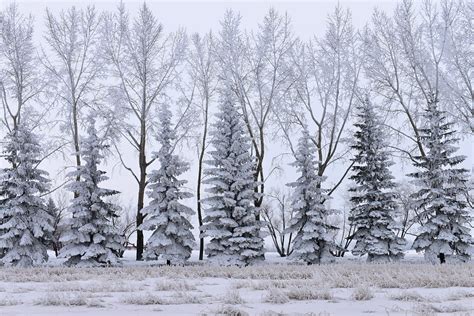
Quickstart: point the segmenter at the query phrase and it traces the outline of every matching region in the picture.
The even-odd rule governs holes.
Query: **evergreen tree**
[[[241,117],[236,108],[229,88],[223,94],[216,122],[212,125],[211,136],[211,143],[214,150],[210,152],[211,159],[206,162],[207,167],[204,172],[209,178],[204,183],[211,186],[206,190],[209,196],[202,201],[206,205],[202,237],[210,237],[210,241],[206,248],[206,252],[210,259],[223,265],[248,265],[264,259],[264,244],[260,229],[262,225],[257,219],[258,208],[253,205],[256,197],[255,189],[258,184],[253,177],[254,161],[250,153],[249,138],[245,136],[245,131]]]
[[[388,261],[402,258],[405,241],[396,235],[396,229],[400,228],[395,219],[397,215],[397,206],[394,179],[389,168],[393,164],[390,159],[381,122],[375,112],[373,105],[366,99],[358,108],[357,121],[355,125],[358,129],[354,135],[356,142],[352,147],[356,152],[352,169],[354,173],[350,178],[355,181],[356,186],[350,189],[354,194],[351,200],[353,206],[349,220],[353,223],[355,230],[353,236],[356,244],[352,251],[354,255],[367,255],[367,261]]]
[[[3,223],[7,220],[7,216],[3,214],[4,210],[4,206],[7,200],[6,196],[7,194],[5,186],[7,178],[6,177],[6,169],[0,169],[0,236],[1,236],[5,233],[5,229],[1,228]],[[0,261],[4,254],[4,248],[0,247]]]
[[[99,187],[100,183],[107,179],[104,171],[98,169],[106,146],[102,144],[97,135],[94,119],[90,118],[87,137],[82,141],[80,154],[86,164],[76,167],[75,171],[69,173],[68,177],[74,180],[65,187],[76,195],[73,199],[68,209],[72,216],[69,220],[68,228],[61,237],[59,241],[63,244],[58,257],[67,258],[66,265],[91,266],[118,264],[118,254],[122,247],[122,238],[112,224],[112,218],[117,217],[118,208],[115,204],[105,201],[105,198],[117,195],[117,191]]]
[[[46,210],[51,217],[51,221],[52,231],[48,232],[45,237],[45,243],[48,247],[54,251],[57,257],[59,252],[60,247],[61,249],[59,240],[61,232],[60,224],[62,219],[62,215],[61,212],[56,205],[53,199],[49,198],[46,206]]]
[[[302,136],[299,141],[297,150],[295,154],[295,160],[292,164],[301,176],[294,182],[287,185],[294,188],[294,192],[292,198],[292,204],[294,215],[291,221],[288,229],[288,233],[297,233],[294,240],[293,251],[289,258],[299,259],[309,264],[315,264],[331,262],[333,259],[331,252],[337,249],[333,239],[335,231],[339,228],[328,223],[328,216],[335,211],[326,208],[324,203],[330,198],[323,191],[321,185],[325,178],[317,175],[316,167],[317,163],[315,156],[316,149],[309,136],[308,131],[304,128]]]
[[[37,137],[23,125],[19,125],[7,135],[4,153],[7,161],[11,167],[2,170],[0,186],[0,192],[4,192],[0,207],[0,248],[3,255],[1,261],[6,265],[10,265],[26,267],[44,263],[48,258],[46,245],[44,243],[44,238],[48,232],[52,230],[51,224],[51,216],[47,213],[45,204],[41,197],[43,193],[47,192],[49,185],[46,172],[38,168],[41,150]]]
[[[426,127],[419,130],[420,136],[425,146],[425,156],[416,157],[415,165],[420,171],[410,174],[415,180],[415,184],[419,187],[419,191],[413,195],[420,220],[424,222],[413,244],[413,248],[419,252],[424,251],[425,258],[431,262],[436,262],[438,257],[442,264],[446,259],[458,261],[468,261],[473,250],[473,239],[468,225],[471,219],[468,211],[466,197],[468,193],[468,170],[456,167],[465,160],[465,156],[454,156],[458,148],[454,145],[459,141],[454,137],[455,132],[452,128],[453,123],[447,122],[446,114],[439,109],[437,100],[432,97],[433,101],[429,103],[424,114]]]
[[[149,259],[164,259],[169,264],[184,263],[191,255],[195,240],[191,231],[193,227],[186,217],[195,214],[192,209],[180,203],[182,199],[193,197],[191,193],[182,191],[182,186],[188,182],[177,178],[188,169],[188,164],[182,161],[177,155],[173,155],[173,146],[176,139],[175,132],[171,125],[171,112],[165,104],[160,110],[160,130],[157,137],[161,148],[154,158],[160,162],[160,169],[152,172],[149,179],[150,185],[149,197],[152,199],[149,205],[142,210],[145,219],[140,229],[154,231],[146,243],[144,258]]]

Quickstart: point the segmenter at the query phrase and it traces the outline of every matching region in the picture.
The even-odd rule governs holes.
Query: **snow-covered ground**
[[[357,259],[349,256],[332,265],[310,266],[292,263],[271,253],[267,254],[267,262],[259,266],[241,268],[235,267],[214,267],[196,262],[195,253],[189,266],[181,267],[167,267],[145,262],[133,262],[133,253],[127,253],[122,268],[66,268],[60,266],[60,261],[54,259],[45,267],[28,269],[0,268],[0,315],[130,315],[299,315],[433,315],[440,314],[469,315],[474,312],[474,264],[452,265],[431,265],[422,263],[419,257],[410,254],[402,263],[383,265],[362,263]]]

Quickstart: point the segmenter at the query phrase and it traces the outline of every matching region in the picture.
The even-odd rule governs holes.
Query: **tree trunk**
[[[137,228],[143,223],[144,216],[141,212],[144,206],[144,201],[146,186],[147,169],[146,152],[146,127],[144,121],[142,121],[141,128],[141,134],[139,150],[139,161],[140,175],[139,182],[138,199],[137,208],[136,223],[137,229],[136,260],[139,261],[143,259],[144,241],[143,231]]]
[[[141,212],[143,208],[144,204],[144,196],[145,190],[144,186],[140,183],[139,187],[138,198],[137,212],[136,217],[137,232],[136,253],[136,260],[140,262],[143,258],[144,240],[143,231],[137,228],[143,223],[143,216]]]
[[[207,105],[206,107],[206,111],[204,124],[204,128],[202,140],[202,147],[199,156],[198,170],[197,191],[197,208],[198,222],[201,235],[202,233],[201,228],[203,224],[202,215],[201,196],[202,174],[203,164],[203,160],[205,152],[205,148],[207,135]],[[204,252],[204,238],[200,237],[199,248],[199,260],[203,260]]]

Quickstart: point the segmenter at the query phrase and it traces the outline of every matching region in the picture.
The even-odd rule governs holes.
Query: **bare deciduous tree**
[[[267,194],[267,198],[262,206],[261,213],[262,219],[266,224],[276,250],[281,257],[289,256],[292,252],[293,234],[287,232],[288,227],[294,212],[292,207],[290,204],[290,193],[275,189],[272,192]]]
[[[412,196],[416,191],[415,187],[407,181],[404,181],[397,184],[399,185],[394,189],[398,196],[397,200],[398,204],[399,212],[399,221],[401,228],[398,232],[397,236],[404,238],[408,235],[412,235],[410,232],[414,225],[420,223],[416,212],[415,201]]]
[[[208,143],[208,130],[210,118],[210,107],[217,88],[216,63],[213,49],[212,48],[212,34],[210,33],[202,37],[198,34],[193,34],[191,42],[191,47],[188,60],[189,72],[193,84],[196,88],[198,96],[195,102],[199,110],[201,121],[201,132],[197,141],[198,159],[197,190],[196,194],[197,202],[197,207],[198,223],[201,228],[202,224],[202,207],[201,202],[203,171],[203,163]],[[200,237],[199,260],[203,260],[204,250],[204,238]]]
[[[403,145],[393,147],[412,160],[416,156],[425,156],[425,149],[419,135],[419,129],[422,125],[420,113],[432,97],[439,100],[444,109],[465,126],[472,120],[472,85],[469,76],[469,57],[472,61],[472,54],[462,55],[468,49],[464,39],[457,38],[452,34],[459,34],[462,38],[462,31],[455,31],[453,27],[462,29],[465,22],[461,22],[459,3],[444,0],[440,6],[430,1],[424,1],[417,12],[413,0],[405,0],[398,4],[392,17],[381,11],[375,10],[370,27],[364,30],[364,69],[373,89],[385,102],[385,107],[390,115],[389,126]]]
[[[344,159],[349,152],[348,148],[342,145],[349,122],[351,111],[356,100],[361,66],[361,61],[358,52],[358,41],[352,26],[350,13],[337,6],[334,12],[328,19],[328,28],[323,38],[319,39],[315,38],[306,44],[300,43],[293,48],[293,72],[294,82],[286,109],[279,114],[278,119],[282,133],[292,149],[292,129],[302,129],[306,125],[311,132],[311,140],[317,148],[318,168],[318,176],[324,176],[331,165]],[[352,165],[345,167],[339,179],[329,191],[330,196],[342,182]]]
[[[148,184],[147,171],[154,159],[149,159],[147,147],[150,141],[149,137],[156,123],[154,119],[156,106],[163,102],[169,102],[167,92],[175,82],[178,74],[177,67],[185,58],[186,46],[186,38],[183,31],[169,34],[165,34],[161,25],[146,4],[142,5],[135,20],[130,24],[128,15],[122,3],[116,14],[107,14],[104,23],[104,49],[105,55],[113,70],[112,74],[118,82],[113,94],[113,102],[117,102],[122,106],[125,123],[120,126],[120,134],[137,154],[138,162],[138,171],[126,165],[119,151],[117,151],[124,166],[132,175],[137,183],[138,189],[136,223],[137,227],[143,223],[143,216],[140,212],[144,205],[145,193]],[[142,230],[137,230],[137,250],[136,259],[141,261],[144,245],[143,234]],[[184,102],[190,104],[189,100]],[[182,120],[178,120],[179,125]]]
[[[459,1],[458,3],[454,2],[446,2],[442,4],[449,7],[442,10],[443,14],[450,11],[455,11],[451,27],[446,30],[447,35],[446,56],[446,69],[442,75],[443,79],[446,83],[446,91],[449,101],[456,109],[453,114],[464,130],[474,133],[474,90],[473,86],[474,58],[474,51],[472,47],[472,40],[474,37],[474,27],[473,22],[474,10],[474,6],[472,2]]]
[[[113,226],[118,230],[119,235],[123,237],[123,249],[119,252],[119,256],[123,258],[124,251],[132,247],[136,247],[130,240],[132,235],[136,232],[136,216],[134,216],[134,208],[132,204],[125,205],[120,205],[120,212],[118,217],[112,219]]]
[[[256,157],[255,179],[261,183],[256,190],[260,194],[255,203],[256,207],[262,204],[265,188],[265,182],[269,174],[264,172],[265,153],[270,124],[276,110],[281,107],[285,96],[291,85],[290,68],[290,53],[296,40],[292,32],[290,17],[286,14],[281,16],[275,9],[270,9],[259,28],[257,34],[242,34],[240,27],[240,16],[231,11],[227,12],[223,21],[218,43],[217,55],[220,65],[220,77],[229,82],[240,103],[244,120],[251,138],[253,150]]]
[[[64,128],[70,136],[75,158],[76,167],[81,165],[80,148],[80,127],[85,108],[94,106],[101,92],[98,81],[103,73],[103,63],[98,49],[99,29],[101,22],[100,16],[93,6],[89,6],[85,9],[78,9],[73,6],[68,11],[61,11],[57,17],[50,11],[46,10],[46,33],[44,37],[49,47],[48,51],[43,52],[43,64],[53,79],[54,88],[57,92],[59,106],[64,118]]]
[[[33,17],[20,14],[17,4],[13,3],[7,7],[1,15],[0,24],[0,96],[3,112],[1,122],[9,132],[18,126],[25,111],[25,107],[41,92],[44,84],[40,79],[37,65],[38,61],[33,43]],[[30,106],[28,111],[30,115],[34,108]]]

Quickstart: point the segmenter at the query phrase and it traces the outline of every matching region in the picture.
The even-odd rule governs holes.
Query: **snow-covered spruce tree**
[[[3,152],[10,167],[2,170],[0,189],[3,195],[0,207],[0,248],[3,255],[1,261],[6,265],[20,266],[24,267],[41,264],[48,260],[47,248],[44,242],[44,238],[48,232],[52,230],[51,224],[52,220],[51,216],[47,213],[45,203],[41,197],[43,193],[47,192],[49,185],[46,172],[38,168],[40,160],[41,148],[36,135],[29,131],[25,125],[17,125],[7,136],[5,141],[6,145]]]
[[[333,237],[338,228],[332,225],[328,221],[328,216],[334,213],[334,210],[328,209],[324,203],[330,198],[324,192],[321,185],[325,178],[317,175],[316,167],[317,163],[315,156],[315,147],[310,138],[308,131],[304,128],[295,153],[295,160],[292,164],[301,176],[294,182],[287,185],[294,188],[294,192],[292,196],[292,204],[294,215],[289,225],[288,232],[297,234],[294,240],[293,251],[289,258],[299,259],[309,264],[327,263],[333,261],[333,257],[331,252],[337,249]]]
[[[152,172],[149,178],[149,196],[151,200],[150,204],[141,211],[144,216],[144,221],[140,229],[154,231],[146,243],[144,255],[146,260],[161,259],[166,260],[167,264],[182,264],[190,257],[195,241],[192,231],[193,227],[186,217],[195,214],[192,209],[180,203],[183,199],[193,197],[191,193],[182,191],[182,186],[188,182],[177,178],[189,168],[188,164],[182,161],[179,156],[173,154],[173,148],[176,137],[175,132],[171,125],[171,113],[167,105],[163,105],[159,110],[160,128],[157,138],[161,146],[160,150],[155,154],[155,159],[159,161],[160,168]]]
[[[352,148],[356,151],[352,168],[353,174],[350,178],[355,181],[355,186],[350,189],[353,193],[351,200],[353,206],[349,219],[355,227],[353,239],[357,242],[351,252],[355,255],[367,255],[367,262],[385,262],[402,258],[405,244],[404,240],[396,235],[396,230],[400,228],[396,221],[397,213],[397,205],[394,179],[389,168],[393,164],[390,160],[389,154],[382,125],[371,102],[367,98],[357,108],[358,112],[356,126],[357,130],[354,136],[356,141]]]
[[[253,174],[255,164],[250,153],[249,139],[246,135],[242,119],[235,106],[230,89],[226,88],[221,96],[220,108],[210,133],[213,150],[209,153],[211,159],[205,162],[207,166],[204,172],[208,179],[203,182],[211,187],[206,188],[208,195],[203,201],[206,206],[202,229],[202,237],[210,237],[210,241],[206,248],[206,253],[213,262],[224,265],[247,265],[255,263],[264,259],[264,243],[261,232],[262,225],[257,219],[258,208],[253,205],[256,196],[255,189],[258,184],[255,180]]]
[[[69,173],[68,177],[73,180],[65,187],[77,195],[72,201],[68,209],[72,216],[69,220],[68,228],[62,235],[59,240],[63,245],[59,253],[59,257],[68,259],[65,265],[89,266],[112,265],[118,263],[118,254],[122,247],[122,238],[112,224],[112,218],[117,217],[118,208],[115,204],[105,201],[105,198],[118,194],[117,191],[99,187],[100,183],[107,179],[104,171],[98,169],[103,156],[103,152],[106,147],[97,136],[94,119],[89,117],[88,135],[81,143],[81,157],[85,163],[81,166],[76,167],[75,171]]]
[[[415,167],[420,171],[410,174],[415,183],[419,187],[419,191],[413,195],[420,220],[424,222],[413,244],[413,248],[418,252],[424,251],[425,258],[429,261],[434,263],[439,260],[441,264],[447,259],[451,261],[468,261],[473,251],[473,239],[468,225],[471,220],[466,199],[468,191],[468,170],[455,167],[464,161],[465,157],[454,155],[458,148],[454,145],[459,141],[454,137],[455,132],[452,128],[453,123],[447,122],[446,114],[438,108],[438,101],[433,97],[424,114],[426,126],[418,131],[426,149],[424,157],[416,157]]]
[[[46,204],[46,210],[51,217],[52,222],[50,223],[52,227],[52,231],[48,232],[45,237],[45,243],[49,249],[52,249],[57,257],[59,253],[60,245],[59,239],[61,234],[61,226],[60,228],[62,217],[62,213],[56,205],[56,204],[52,198],[49,198]]]

